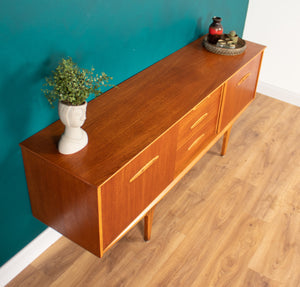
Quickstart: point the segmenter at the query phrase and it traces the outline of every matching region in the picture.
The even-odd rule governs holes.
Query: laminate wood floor
[[[300,287],[300,108],[262,95],[258,96],[233,127],[226,156],[220,158],[221,140],[213,147],[156,207],[152,232],[152,239],[146,243],[143,239],[143,226],[142,221],[100,259],[65,238],[60,239],[8,284],[8,286],[103,286],[107,287],[114,286],[146,287],[159,286],[198,286],[202,287],[219,286],[245,286]]]

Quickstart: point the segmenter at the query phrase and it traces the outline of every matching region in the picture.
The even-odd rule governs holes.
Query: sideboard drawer
[[[216,127],[217,119],[219,108],[220,99],[222,90],[222,86],[205,98],[198,104],[180,121],[179,125],[178,138],[178,142],[177,149],[182,147],[184,145],[193,137],[202,133],[203,127],[215,125],[215,129]]]
[[[146,207],[168,186],[174,177],[175,156],[176,148],[176,129],[171,129],[159,139],[148,147],[140,154],[130,162],[101,187],[102,213],[103,241],[104,250]]]
[[[202,129],[187,140],[184,145],[177,149],[176,156],[175,175],[177,175],[196,157],[207,145],[216,135],[216,119],[214,120],[210,120],[206,125],[202,126]]]
[[[223,87],[220,87],[212,93],[191,110],[179,123],[178,139],[176,156],[175,175],[178,175],[206,146],[216,134],[219,109],[221,95]]]

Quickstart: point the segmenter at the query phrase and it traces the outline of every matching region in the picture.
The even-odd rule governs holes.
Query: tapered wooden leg
[[[224,156],[226,153],[227,148],[230,135],[230,134],[232,127],[232,125],[226,132],[224,135],[223,140],[221,155],[222,156]]]
[[[155,207],[153,207],[146,215],[144,218],[144,240],[146,241],[150,240],[152,227],[154,211]]]

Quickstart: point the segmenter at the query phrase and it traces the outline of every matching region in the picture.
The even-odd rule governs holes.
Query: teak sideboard
[[[210,53],[202,47],[202,37],[123,82],[119,86],[108,91],[88,104],[87,119],[83,127],[89,138],[89,143],[83,150],[71,155],[58,154],[57,143],[65,128],[59,120],[21,143],[24,164],[32,210],[34,216],[92,253],[100,257],[131,228],[142,219],[145,218],[144,231],[145,241],[150,239],[154,207],[209,149],[219,139],[224,135],[221,155],[225,154],[231,128],[235,121],[254,98],[263,54],[265,47],[248,41],[246,51],[239,56],[223,56]]]

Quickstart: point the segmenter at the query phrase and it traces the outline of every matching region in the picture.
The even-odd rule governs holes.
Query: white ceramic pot
[[[87,134],[81,127],[85,121],[86,115],[87,102],[79,106],[75,106],[67,105],[59,101],[58,109],[59,115],[61,121],[65,126],[65,130],[59,141],[58,148],[59,152],[63,154],[72,154],[82,149],[86,146],[88,142],[88,138]]]

